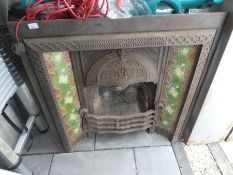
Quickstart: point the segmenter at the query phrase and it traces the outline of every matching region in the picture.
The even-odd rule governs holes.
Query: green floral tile
[[[169,50],[169,57],[167,69],[165,75],[164,81],[164,85],[162,91],[162,95],[161,102],[163,103],[164,107],[163,111],[161,112],[162,126],[165,130],[171,131],[173,130],[176,124],[178,118],[181,111],[186,92],[187,92],[190,81],[191,80],[194,67],[197,57],[198,59],[197,55],[199,52],[199,46],[179,46],[175,47],[170,47]]]
[[[50,80],[58,106],[59,106],[61,115],[62,115],[62,120],[65,127],[66,134],[70,138],[71,142],[74,142],[78,138],[81,133],[81,125],[80,127],[81,120],[79,115],[80,111],[80,102],[78,94],[75,83],[74,75],[71,63],[69,52],[52,52],[50,53],[44,53],[43,55],[45,63],[49,76]]]

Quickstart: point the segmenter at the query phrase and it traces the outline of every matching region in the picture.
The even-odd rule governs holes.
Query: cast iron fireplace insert
[[[166,136],[174,141],[181,138],[186,125],[189,121],[189,115],[192,110],[213,57],[214,51],[224,23],[227,17],[227,13],[214,13],[210,14],[181,15],[159,16],[146,16],[112,20],[104,18],[91,19],[84,23],[76,20],[37,21],[39,29],[31,30],[26,26],[31,22],[24,22],[20,29],[21,40],[26,51],[20,55],[44,111],[50,124],[52,132],[61,140],[66,151],[71,151],[74,143],[87,133],[90,137],[96,133],[114,133],[121,134],[141,130],[146,130],[150,133],[156,132]],[[11,22],[8,27],[13,35],[15,22]],[[206,22],[202,19],[213,19]]]
[[[87,105],[86,113],[84,118],[88,132],[97,133],[125,133],[140,130],[145,130],[149,129],[152,130],[158,122],[155,113],[155,101],[156,87],[159,79],[158,66],[159,49],[141,49],[116,49],[96,51],[85,51],[81,53],[82,69],[83,76],[86,77],[85,84],[84,83]]]

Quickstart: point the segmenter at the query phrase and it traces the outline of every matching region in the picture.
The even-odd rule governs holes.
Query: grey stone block
[[[56,145],[55,142],[49,132],[41,134],[37,130],[33,129],[32,134],[31,132],[32,138],[34,140],[30,141],[31,138],[30,137],[26,145],[24,151],[23,149],[23,154],[38,154],[53,153],[57,153],[62,151],[61,145]],[[32,141],[32,144],[28,152],[27,150],[31,143]]]
[[[171,146],[163,146],[161,147],[157,147],[139,148],[135,148],[136,166],[137,164],[138,175],[181,175],[180,172],[174,153]]]
[[[222,149],[220,145],[218,144],[220,143],[212,143],[208,144],[208,146],[220,170],[222,175],[233,175],[233,168],[230,163]]]
[[[182,175],[194,175],[192,170],[188,159],[186,153],[184,149],[183,143],[179,142],[173,142],[172,144],[173,150],[175,154],[177,160],[178,166],[179,164],[180,171]]]
[[[96,143],[95,148],[98,149],[105,149],[124,148],[141,147],[150,146],[154,146],[171,145],[170,141],[166,138],[158,134],[148,134],[148,133],[144,131],[139,131],[141,132],[136,132],[125,134],[117,135],[119,134],[97,134],[96,139]]]
[[[81,151],[93,151],[94,149],[94,139],[84,138],[83,139],[78,142],[78,143],[73,146],[73,150],[74,152]]]
[[[131,149],[125,149],[123,150],[105,150],[101,151],[83,152],[70,153],[60,154],[55,155],[53,161],[51,169],[50,175],[136,175],[136,171],[134,159],[133,150]]]
[[[46,155],[38,155],[24,156],[22,159],[22,161],[26,167],[27,167],[31,170],[33,171],[34,175],[48,175],[49,173],[51,163],[53,156],[52,154],[48,154]]]

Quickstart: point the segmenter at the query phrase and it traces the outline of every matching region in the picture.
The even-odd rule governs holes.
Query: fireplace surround
[[[23,23],[20,30],[21,38],[27,52],[21,56],[27,71],[40,101],[46,103],[41,106],[47,112],[49,122],[61,140],[66,151],[70,151],[74,143],[87,133],[90,138],[96,133],[111,133],[122,134],[139,130],[146,130],[150,133],[157,132],[175,141],[182,138],[182,134],[189,120],[189,114],[193,107],[211,62],[218,39],[227,16],[225,13],[215,13],[211,14],[178,15],[151,17],[153,16],[137,17],[129,19],[110,20],[105,18],[91,19],[85,23],[73,20],[62,20],[47,22],[37,21],[40,28],[32,31],[27,28],[28,22]],[[216,21],[208,22],[202,22],[204,17],[206,19],[210,17]],[[15,22],[8,25],[13,35]],[[69,30],[65,27],[58,29],[62,22],[64,26],[70,26]],[[193,20],[191,24],[187,22]],[[181,23],[186,21],[186,25]]]

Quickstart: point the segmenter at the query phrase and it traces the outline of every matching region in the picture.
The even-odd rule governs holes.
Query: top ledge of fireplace
[[[178,30],[203,29],[217,28],[223,25],[224,20],[228,14],[224,12],[219,12],[217,13],[211,13],[189,14],[164,15],[158,16],[137,16],[127,19],[116,19],[112,20],[107,18],[90,18],[88,21],[84,22],[80,20],[72,19],[59,20],[39,21],[34,21],[32,23],[38,23],[39,28],[34,30],[30,30],[28,26],[32,21],[27,21],[23,22],[20,26],[19,31],[19,35],[21,39],[32,38],[55,37],[79,35],[104,34],[112,33],[119,34],[117,33],[140,32],[170,31]],[[15,38],[15,30],[17,23],[16,21],[8,22],[8,27],[12,37]]]

